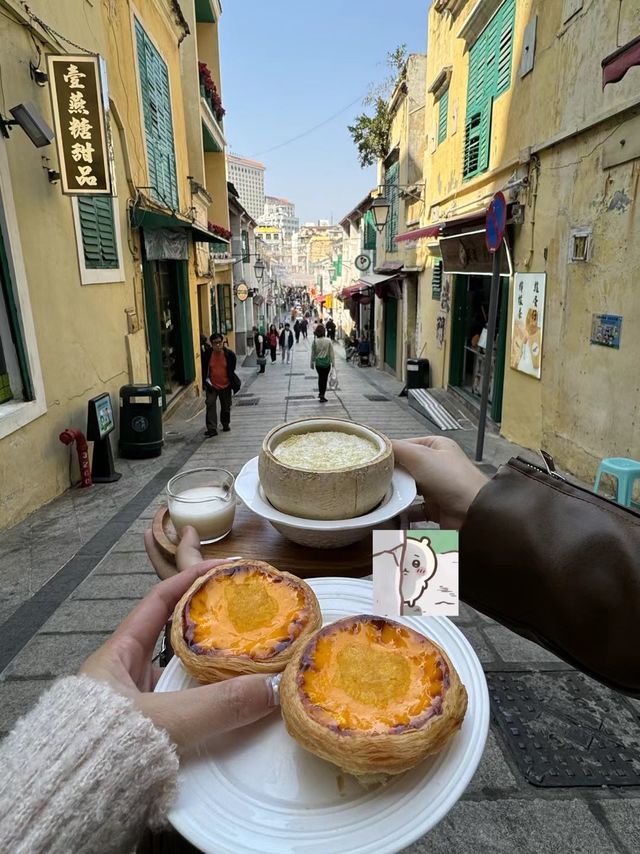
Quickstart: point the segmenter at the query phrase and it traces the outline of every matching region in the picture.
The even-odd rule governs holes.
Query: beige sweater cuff
[[[71,676],[58,681],[40,699],[35,707],[19,721],[0,747],[0,851],[37,852],[125,852],[131,850],[147,824],[156,826],[162,823],[174,796],[178,766],[177,754],[168,736],[134,708],[131,701],[113,692],[107,685],[83,676]]]

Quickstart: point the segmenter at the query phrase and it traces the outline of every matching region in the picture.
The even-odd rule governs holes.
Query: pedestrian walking
[[[294,337],[289,324],[287,323],[281,333],[279,340],[281,351],[281,357],[283,362],[285,362],[285,355],[287,364],[290,362],[291,350],[293,346]]]
[[[266,345],[265,338],[259,331],[258,326],[253,326],[254,338],[254,346],[257,359],[258,369],[258,373],[265,373],[266,363]]]
[[[276,362],[278,342],[279,340],[278,332],[275,325],[271,324],[269,331],[267,334],[267,343],[269,347],[271,356],[271,360],[272,364]]]
[[[332,342],[335,341],[336,326],[331,316],[330,315],[326,322],[325,327],[327,336]]]
[[[232,393],[235,385],[239,389],[239,380],[235,375],[235,371],[237,359],[235,354],[231,349],[224,347],[224,336],[220,333],[214,333],[210,339],[212,350],[208,366],[206,382],[206,429],[205,436],[210,437],[217,435],[217,401],[220,400],[220,421],[224,432],[230,432],[230,414],[232,402]]]
[[[298,344],[299,342],[301,330],[301,326],[300,321],[296,318],[293,328],[294,333],[295,337],[295,343]]]
[[[316,369],[318,376],[318,380],[319,402],[327,402],[325,396],[330,369],[335,365],[335,356],[332,342],[327,338],[325,329],[322,324],[318,324],[315,331],[311,351],[310,367]]]
[[[308,336],[308,322],[306,318],[304,318],[301,322],[301,330],[303,338],[304,339],[306,340]]]

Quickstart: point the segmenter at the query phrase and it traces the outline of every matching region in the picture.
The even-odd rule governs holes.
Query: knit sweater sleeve
[[[146,826],[160,827],[173,799],[178,771],[178,756],[168,736],[134,708],[129,700],[115,693],[106,685],[84,676],[69,676],[55,683],[40,699],[35,707],[19,721],[0,747],[0,850],[20,854],[66,854],[70,851],[107,853],[131,851]]]

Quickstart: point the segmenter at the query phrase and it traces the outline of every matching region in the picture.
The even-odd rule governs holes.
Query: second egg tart
[[[282,671],[295,653],[321,624],[320,608],[313,590],[302,580],[288,573],[280,571],[264,562],[239,560],[219,565],[195,581],[176,606],[171,629],[171,645],[189,674],[202,682],[212,682],[247,673],[273,673]]]
[[[321,629],[294,655],[283,676],[280,689],[283,716],[289,733],[306,749],[369,784],[406,771],[442,748],[462,724],[467,706],[466,691],[446,654],[430,639],[406,626],[385,618],[363,615],[342,619]]]

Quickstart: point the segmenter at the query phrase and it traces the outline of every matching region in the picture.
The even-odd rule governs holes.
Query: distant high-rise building
[[[278,228],[284,240],[290,240],[293,233],[298,231],[299,227],[299,221],[295,214],[295,205],[288,200],[283,198],[270,196],[265,196],[265,202],[263,216],[259,219],[260,224],[268,226],[274,226]]]
[[[240,201],[249,214],[256,220],[263,216],[265,203],[264,180],[265,166],[259,162],[228,153],[226,157],[227,162],[228,180],[233,184],[238,192]]]

